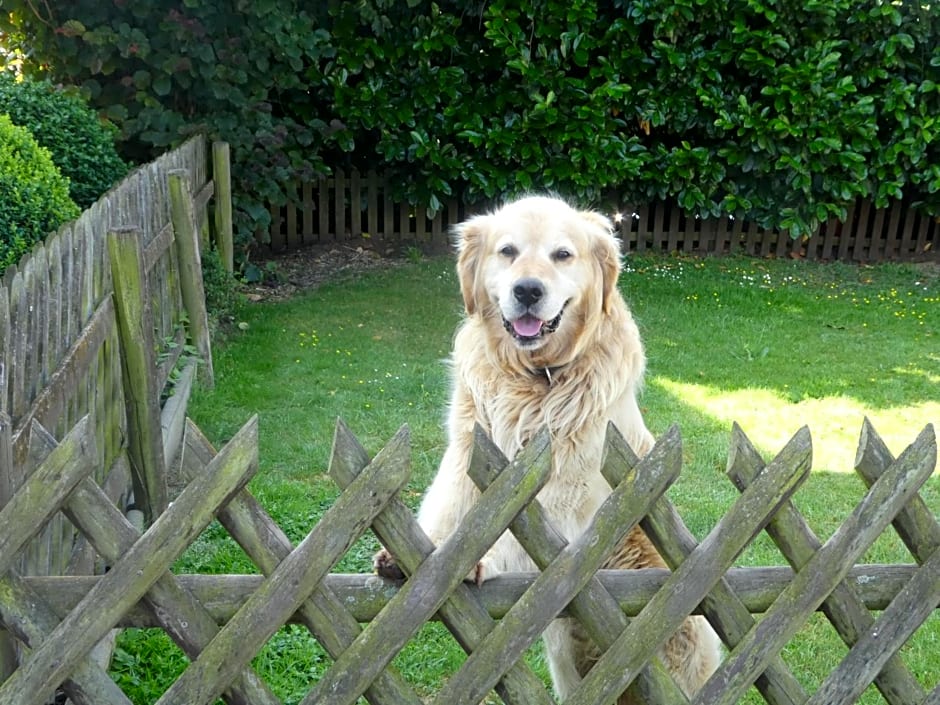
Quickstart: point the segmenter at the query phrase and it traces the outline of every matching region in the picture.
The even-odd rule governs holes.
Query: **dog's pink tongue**
[[[524,337],[533,337],[540,333],[542,325],[542,320],[530,315],[526,315],[513,322],[513,328],[517,335]]]

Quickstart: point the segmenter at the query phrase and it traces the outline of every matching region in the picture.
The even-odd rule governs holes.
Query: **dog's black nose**
[[[526,278],[517,281],[513,288],[513,293],[518,302],[527,307],[533,305],[539,301],[545,293],[543,285],[540,280],[533,278]]]

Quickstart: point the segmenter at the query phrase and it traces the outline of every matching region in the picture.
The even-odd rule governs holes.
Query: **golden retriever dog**
[[[611,490],[600,471],[607,424],[612,421],[640,457],[654,444],[638,407],[637,396],[646,364],[638,329],[617,287],[621,264],[619,241],[613,236],[610,221],[598,213],[581,211],[554,197],[526,197],[487,215],[476,216],[457,227],[458,277],[467,315],[455,338],[452,359],[452,394],[447,425],[448,445],[438,471],[421,504],[417,520],[436,545],[445,540],[480,495],[467,473],[475,424],[480,424],[510,460],[540,427],[549,427],[552,441],[552,475],[537,497],[553,522],[570,542],[581,534]],[[659,653],[687,695],[696,691],[718,665],[718,639],[703,617],[690,617]],[[544,635],[551,676],[559,696],[568,697],[599,654],[578,624],[570,619],[555,620]],[[535,571],[534,564],[508,531],[485,555],[470,578],[480,583],[502,572]],[[636,527],[604,567],[621,569],[665,566],[643,531]],[[393,575],[394,559],[384,551],[376,555],[375,566],[380,574]]]

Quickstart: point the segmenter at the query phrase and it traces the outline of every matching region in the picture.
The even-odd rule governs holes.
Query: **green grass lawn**
[[[839,526],[865,492],[852,469],[859,429],[867,415],[896,455],[929,423],[940,423],[940,272],[935,268],[888,265],[869,267],[774,260],[628,257],[620,285],[640,325],[649,357],[647,382],[641,401],[649,427],[657,435],[676,422],[682,430],[685,458],[684,473],[668,493],[692,531],[702,538],[738,495],[724,474],[732,421],[737,421],[764,455],[771,457],[804,424],[812,430],[815,472],[794,501],[823,540]],[[335,418],[342,417],[372,454],[405,422],[412,430],[413,475],[405,500],[416,506],[444,451],[444,411],[448,387],[445,362],[462,310],[451,258],[425,260],[327,285],[286,302],[247,304],[239,314],[244,325],[215,346],[216,389],[196,392],[189,413],[210,439],[221,445],[254,413],[260,416],[260,471],[249,487],[289,536],[299,542],[338,494],[326,471]],[[125,632],[113,671],[136,703],[152,703],[185,662],[161,631],[145,630]],[[297,703],[330,660],[301,628],[282,628],[255,665],[285,702]],[[462,659],[458,648],[442,628],[431,624],[395,662],[422,693],[431,694]],[[846,651],[823,618],[813,619],[783,656],[810,691]],[[212,525],[178,563],[177,572],[236,573],[255,569],[218,525]],[[940,680],[940,619],[935,615],[905,649],[904,658],[926,687]],[[913,562],[891,530],[865,556],[871,562]],[[368,572],[375,543],[364,539],[338,565],[337,572]],[[782,564],[784,560],[764,537],[742,555],[740,564]],[[921,493],[935,513],[940,513],[940,479],[935,475]],[[543,674],[539,651],[534,648],[530,659]],[[863,702],[880,702],[880,696],[870,691]]]

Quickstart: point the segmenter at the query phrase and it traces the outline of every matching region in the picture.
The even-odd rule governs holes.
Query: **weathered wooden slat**
[[[596,575],[591,576],[584,589],[573,598],[566,611],[583,625],[594,643],[603,651],[611,647],[627,625],[627,620],[618,603],[602,584]],[[568,541],[552,526],[539,502],[535,498],[512,523],[509,528],[537,566],[544,570],[564,548]],[[490,441],[481,428],[476,427],[474,449],[468,473],[482,492],[508,462],[496,446]],[[641,672],[637,686],[645,701],[680,703],[686,699],[659,661],[654,658],[653,663]],[[630,471],[640,462],[612,424],[607,430],[608,462],[613,462]]]
[[[90,420],[86,417],[75,426],[54,451],[26,480],[0,511],[0,524],[4,529],[0,534],[0,575],[4,574],[13,564],[18,552],[43,526],[50,516],[55,513],[78,482],[92,472],[97,462],[97,450]]]
[[[866,199],[861,201],[857,225],[854,234],[851,250],[851,256],[852,260],[858,262],[865,261],[866,248],[870,240],[870,220],[872,205],[870,201]]]
[[[883,247],[879,261],[883,259],[891,261],[903,259],[903,253],[900,252],[900,226],[904,204],[900,201],[894,201],[889,210],[888,224],[883,237]]]
[[[412,511],[396,496],[373,522],[373,529],[383,544],[393,553],[399,566],[408,574],[413,574],[421,563],[434,551],[434,544],[419,528]],[[486,610],[475,597],[469,585],[460,582],[437,613],[466,651],[472,651],[492,629],[494,625]],[[368,455],[342,421],[337,421],[330,466],[330,474],[341,488],[348,486],[369,461]],[[512,665],[496,688],[505,701],[522,705],[526,703],[552,703],[535,674],[523,662]],[[523,453],[523,462],[537,462],[536,446],[530,444]],[[375,581],[377,589],[384,589],[385,581]]]
[[[349,179],[349,203],[348,207],[350,216],[350,227],[349,231],[352,238],[359,238],[362,234],[361,188],[361,178],[358,170],[352,170]]]
[[[836,232],[839,227],[839,219],[831,218],[824,224],[825,230],[825,235],[823,239],[821,252],[819,254],[819,258],[825,261],[834,260],[837,255],[837,247]]]
[[[841,230],[838,239],[838,252],[833,254],[835,258],[841,261],[848,261],[849,246],[854,238],[854,234],[858,225],[855,217],[858,198],[848,205],[845,219],[841,226]]]
[[[194,480],[153,524],[147,532],[111,569],[32,654],[30,659],[0,686],[0,701],[7,705],[30,705],[33,693],[44,692],[62,682],[76,662],[94,646],[119,620],[121,614],[138,601],[212,519],[217,507],[223,504],[248,481],[257,468],[257,423],[253,420],[224,448],[203,474]]]
[[[924,623],[940,602],[940,551],[937,551],[920,569],[866,633],[859,638],[843,661],[830,673],[813,696],[807,701],[807,705],[823,705],[840,702],[856,702],[868,685],[877,678],[889,661],[893,659],[917,628]],[[922,702],[927,698],[921,689],[912,699],[903,702]]]
[[[921,212],[919,215],[920,224],[915,246],[913,259],[918,259],[928,254],[928,248],[932,247],[933,259],[940,258],[940,225],[936,220]],[[932,243],[928,242],[929,230],[933,230],[933,238]]]
[[[28,321],[28,309],[29,305],[28,294],[23,273],[17,272],[14,276],[9,290],[10,306],[9,305],[11,331],[9,352],[10,368],[9,377],[11,392],[10,416],[15,422],[26,413],[30,400],[28,396],[28,365],[27,361],[30,329]]]
[[[32,382],[30,396],[32,400],[39,394],[45,382],[51,375],[54,370],[54,360],[50,358],[50,351],[53,346],[50,337],[49,310],[50,298],[48,275],[47,249],[44,243],[40,241],[33,250],[30,265],[33,271],[33,294],[32,298],[34,335],[35,376]]]
[[[739,554],[773,515],[777,508],[787,501],[810,473],[811,444],[808,431],[804,428],[796,434],[755,483],[746,490],[705,538],[674,572],[666,584],[622,633],[615,644],[603,654],[569,699],[571,705],[583,705],[610,701],[625,689],[649,658],[649,654],[630,647],[635,644],[658,646],[667,640],[721,578]],[[605,466],[605,477],[610,481],[617,478],[609,475],[610,469]]]
[[[219,521],[266,575],[273,573],[279,564],[288,557],[293,548],[290,541],[250,494],[244,491],[231,500],[218,516]],[[306,625],[333,658],[338,657],[362,631],[356,618],[349,613],[344,602],[337,598],[329,586],[332,577],[327,575],[297,612],[297,618]],[[421,700],[400,676],[392,670],[385,670],[367,692],[368,700],[375,705],[420,705]],[[187,448],[195,450],[200,456],[211,458],[215,452],[194,426],[190,425],[187,437]],[[367,456],[357,471],[367,466],[370,460]],[[233,612],[219,623],[226,623],[234,616]],[[373,585],[378,581],[372,578]]]
[[[299,234],[298,240],[300,244],[306,245],[310,245],[316,242],[314,223],[314,214],[313,185],[308,182],[303,182],[301,186],[302,224],[302,230]]]
[[[4,468],[4,472],[0,473],[0,509],[2,509],[13,496],[16,489],[12,481],[13,459],[12,424],[9,417],[4,411],[0,410],[0,468]]]
[[[382,181],[383,199],[383,207],[382,211],[383,215],[381,228],[382,236],[388,240],[392,240],[395,235],[394,210],[395,206],[390,195],[390,187],[387,175]]]
[[[915,495],[894,518],[893,526],[905,544],[919,563],[925,563],[940,547],[940,527],[935,517],[920,495]],[[855,465],[855,469],[870,488],[896,460],[867,418],[863,422]],[[933,433],[933,427],[929,424],[924,430]]]
[[[647,250],[649,230],[647,223],[649,218],[649,208],[645,206],[637,209],[637,213],[633,225],[634,232],[636,233],[636,252],[643,253]]]
[[[318,213],[318,242],[330,241],[329,217],[330,205],[328,187],[330,180],[323,178],[318,180],[317,215]]]
[[[31,648],[38,647],[58,625],[59,617],[45,606],[45,602],[19,577],[11,573],[0,578],[0,618],[11,627],[18,639]],[[77,661],[69,677],[62,685],[69,698],[77,705],[130,705],[131,702],[104,670],[88,656]]]
[[[884,255],[884,241],[885,227],[884,223],[886,213],[886,209],[876,209],[874,212],[874,218],[870,235],[870,239],[867,240],[868,247],[863,261],[877,261]]]
[[[345,239],[346,227],[346,179],[345,172],[341,169],[334,169],[333,210],[333,223],[332,240],[339,241]]]
[[[0,403],[0,471],[0,510],[4,507],[13,495],[14,489],[12,481],[12,422]],[[12,635],[0,626],[0,682],[7,679],[16,667],[18,660],[15,642]],[[5,302],[3,295],[6,291],[5,286],[0,286],[0,322],[2,322],[2,307]],[[4,386],[2,380],[5,371],[2,367],[3,363],[0,356],[0,392]],[[4,339],[0,339],[1,347]]]
[[[395,232],[397,236],[397,240],[401,241],[409,239],[411,232],[411,221],[410,216],[411,206],[408,202],[398,203],[398,224],[397,229],[393,227],[391,232]]]
[[[382,460],[373,461],[324,514],[316,526],[288,557],[281,562],[264,583],[158,701],[159,705],[198,705],[211,703],[261,647],[307,598],[332,567],[362,534],[387,501],[407,483],[410,472],[409,448],[406,431]]]
[[[79,336],[83,326],[80,310],[81,295],[80,294],[81,284],[84,277],[84,244],[82,238],[77,237],[75,231],[71,228],[63,232],[63,252],[67,254],[67,269],[64,265],[63,274],[65,281],[65,290],[67,314],[67,332],[66,336],[67,344],[71,345]]]
[[[11,407],[11,390],[12,358],[10,301],[9,292],[6,286],[0,284],[0,413],[9,416]],[[5,481],[0,478],[0,482]]]
[[[782,507],[766,529],[768,533],[795,570],[799,570],[809,562],[822,545],[793,504],[789,503]],[[871,626],[873,619],[849,579],[837,585],[822,605],[823,610],[845,643],[851,647]],[[884,664],[885,668],[876,681],[876,685],[889,704],[902,705],[923,700],[924,693],[917,680],[899,657],[893,657]],[[728,476],[739,490],[743,490],[763,469],[763,463],[759,455],[739,427],[734,425],[732,447],[735,451],[729,461]]]
[[[423,241],[426,239],[427,231],[427,214],[426,209],[422,206],[419,205],[414,207],[414,221],[415,225],[414,232],[414,238],[419,241]]]
[[[180,271],[179,286],[183,303],[188,317],[189,335],[202,360],[199,370],[200,381],[211,389],[214,385],[214,378],[206,299],[202,278],[202,270],[200,250],[188,177],[183,169],[168,172],[168,183],[171,205],[171,220],[175,234],[177,258]]]
[[[326,701],[327,695],[332,705],[351,705],[409,640],[473,569],[484,553],[503,532],[515,515],[538,491],[547,479],[550,464],[544,454],[548,444],[547,432],[542,431],[529,444],[544,450],[536,456],[544,460],[528,468],[518,464],[511,464],[486,491],[447,540],[424,560],[389,605],[339,658],[301,703],[305,705]]]
[[[809,616],[844,578],[851,566],[880,534],[932,473],[936,459],[936,440],[926,429],[921,435],[874,485],[850,516],[802,569],[762,619],[732,651],[729,657],[696,695],[695,703],[725,705],[736,704],[766,666],[770,656],[780,651]],[[763,472],[747,491],[765,476]]]
[[[917,219],[918,214],[915,210],[908,208],[903,214],[903,228],[901,232],[898,256],[901,260],[908,261],[912,259],[914,254],[914,224]]]
[[[159,437],[160,424],[159,403],[160,392],[154,372],[156,368],[151,340],[154,327],[139,235],[137,228],[111,230],[108,240],[115,291],[115,304],[121,341],[124,388],[129,436],[129,451],[134,472],[135,498],[149,521],[153,521],[167,507],[167,492],[164,473],[165,462],[162,456],[162,441]]]
[[[673,205],[668,206],[669,223],[666,248],[666,252],[673,252],[678,250],[679,239],[682,234],[680,231],[680,224],[683,219],[683,216],[679,208]]]
[[[367,233],[372,237],[377,237],[379,233],[378,219],[379,215],[379,181],[377,172],[370,169],[367,174]]]
[[[47,296],[47,302],[49,314],[49,339],[50,343],[46,357],[46,366],[49,376],[53,373],[57,363],[67,348],[64,338],[62,326],[63,314],[63,295],[61,238],[58,233],[47,240],[47,274],[49,286]]]

